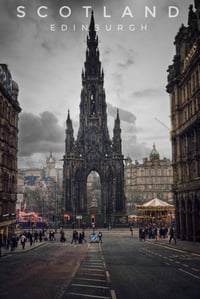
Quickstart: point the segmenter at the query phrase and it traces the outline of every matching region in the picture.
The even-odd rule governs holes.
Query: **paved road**
[[[200,259],[199,244],[178,242],[176,246],[173,244],[169,245],[167,240],[150,240],[140,243],[136,230],[132,239],[129,230],[113,230],[109,231],[105,230],[103,233],[103,244],[91,243],[87,243],[76,245],[71,245],[69,241],[66,243],[60,243],[59,240],[51,242],[47,242],[43,245],[35,249],[17,254],[13,253],[3,257],[0,262],[0,298],[17,299],[36,298],[57,299],[82,299],[86,298],[119,299],[143,299],[150,298],[159,299],[172,298],[191,299],[199,298],[200,290]],[[88,237],[89,232],[85,233]]]
[[[104,242],[102,247],[102,251],[108,272],[109,272],[111,279],[111,289],[115,290],[115,292],[117,299],[132,298],[142,299],[151,298],[158,299],[163,298],[184,299],[199,298],[200,294],[200,254],[182,250],[180,247],[173,245],[168,246],[168,240],[162,240],[156,241],[152,240],[140,242],[136,234],[132,239],[129,233],[124,231],[125,232],[114,232],[112,238],[109,233],[104,234]]]
[[[69,243],[60,243],[59,241],[45,242],[44,245],[24,252],[23,251],[16,253],[10,253],[6,256],[2,257],[0,263],[0,298],[11,299],[56,299],[61,298],[63,294],[79,267],[81,262],[84,258],[87,251],[87,244],[73,245]]]

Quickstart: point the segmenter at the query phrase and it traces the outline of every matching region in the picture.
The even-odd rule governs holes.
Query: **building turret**
[[[149,159],[152,161],[159,160],[160,158],[159,152],[158,152],[156,148],[155,143],[153,144],[153,148],[150,153]]]
[[[70,118],[70,112],[68,109],[68,114],[66,124],[66,133],[65,148],[65,152],[68,154],[72,152],[74,147],[74,142],[73,129],[72,122]]]
[[[122,140],[121,139],[121,131],[120,124],[119,111],[117,108],[117,115],[115,121],[115,123],[113,131],[113,152],[116,154],[121,154],[121,149],[122,151],[121,144]]]

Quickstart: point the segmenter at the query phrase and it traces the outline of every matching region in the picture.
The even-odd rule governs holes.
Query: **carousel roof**
[[[169,208],[169,209],[174,207],[173,205],[169,204],[168,203],[161,200],[157,198],[155,198],[147,202],[142,205],[138,205],[137,208],[145,209],[146,208],[161,208],[159,209],[165,208]]]

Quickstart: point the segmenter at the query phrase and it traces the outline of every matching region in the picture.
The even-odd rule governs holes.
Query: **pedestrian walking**
[[[99,231],[98,236],[99,243],[102,243],[102,237],[103,235],[101,231]]]
[[[133,239],[133,228],[131,224],[130,227],[131,236]]]
[[[94,232],[95,234],[95,223],[92,223],[93,234]]]
[[[112,225],[109,221],[108,226],[108,230],[111,230],[112,229]]]
[[[61,227],[60,234],[60,242],[65,242],[66,241],[64,229],[62,228]]]
[[[42,230],[40,230],[39,233],[39,241],[42,242],[43,237]]]
[[[82,235],[82,242],[83,240],[86,244],[87,240],[85,238],[85,233],[83,228],[81,235]]]
[[[17,236],[14,234],[13,234],[10,241],[11,248],[11,252],[12,251],[16,250],[14,249],[17,248],[17,242],[18,244]]]
[[[80,231],[78,239],[78,243],[81,244],[83,243],[82,234]]]
[[[34,242],[38,242],[38,232],[36,230],[34,233]]]
[[[20,238],[21,240],[22,249],[24,250],[25,248],[26,238],[25,234],[22,234]]]
[[[156,239],[157,242],[157,227],[155,226],[152,231],[153,235],[153,238]]]
[[[170,236],[169,242],[170,244],[173,238],[175,244],[176,244],[175,231],[173,227],[171,227],[170,230],[169,234]]]
[[[49,240],[51,241],[55,240],[54,233],[54,231],[50,231],[49,234]]]
[[[29,234],[29,238],[30,246],[32,246],[33,242],[33,236],[31,232]]]
[[[74,230],[73,231],[71,244],[75,243],[76,245],[78,241],[78,231]]]
[[[145,229],[146,228],[142,227],[140,228],[139,229],[139,238],[141,242],[142,240],[145,241]]]

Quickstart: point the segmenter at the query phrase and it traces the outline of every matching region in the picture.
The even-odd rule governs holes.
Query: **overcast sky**
[[[130,156],[134,160],[148,156],[154,141],[161,157],[171,158],[171,147],[169,135],[170,119],[169,97],[166,92],[167,76],[167,68],[172,62],[175,51],[173,41],[182,23],[187,26],[188,7],[194,0],[58,0],[15,0],[0,0],[0,63],[7,63],[14,79],[19,83],[19,102],[23,111],[20,115],[19,167],[42,166],[51,149],[58,160],[64,155],[65,123],[69,109],[76,134],[79,123],[79,109],[81,86],[81,74],[85,60],[86,42],[87,32],[80,29],[82,25],[89,24],[90,20],[86,15],[86,10],[81,6],[93,6],[95,22],[101,28],[97,33],[99,37],[100,58],[104,72],[104,83],[108,108],[108,122],[110,135],[112,139],[114,120],[117,106],[120,110],[123,144],[123,153]],[[145,18],[145,6],[156,9],[156,17]],[[168,11],[170,6],[178,7],[179,15],[173,18],[169,18]],[[17,17],[17,6],[24,6],[25,17]],[[41,15],[48,14],[46,18],[38,17],[37,12],[38,6],[45,6],[49,9],[41,9]],[[72,14],[65,18],[59,15],[59,9],[63,6],[69,6],[62,11],[64,15]],[[62,24],[67,25],[68,30],[61,31]],[[118,31],[118,26],[123,27],[123,31]],[[111,24],[112,29],[107,31],[105,25],[108,29]],[[148,28],[142,31],[141,27]],[[171,10],[174,15],[176,10]],[[105,6],[105,14],[102,14]]]

